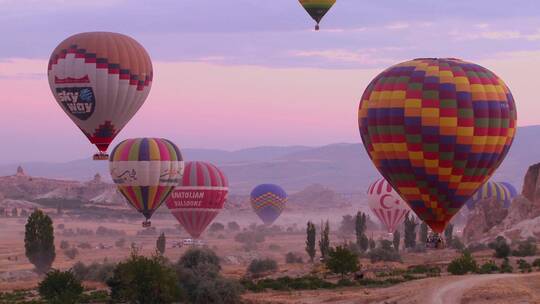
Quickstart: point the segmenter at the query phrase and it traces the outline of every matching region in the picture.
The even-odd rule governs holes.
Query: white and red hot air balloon
[[[171,212],[183,227],[193,238],[197,239],[214,219],[223,207],[227,197],[228,191],[228,182],[226,177],[222,171],[212,164],[204,162],[193,161],[195,162],[188,162],[185,166],[182,182],[178,185],[169,197],[167,201],[167,206]]]
[[[370,186],[367,191],[368,197],[368,203],[371,210],[384,225],[389,233],[393,233],[396,229],[398,225],[402,223],[407,215],[410,209],[388,182],[384,179],[379,179]]]

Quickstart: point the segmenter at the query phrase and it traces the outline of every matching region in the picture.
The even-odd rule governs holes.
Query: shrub
[[[265,258],[267,259],[256,259],[252,260],[248,267],[247,271],[252,274],[255,275],[259,275],[266,272],[272,272],[277,270],[278,266],[276,261],[269,258]]]
[[[483,274],[487,274],[496,273],[500,272],[500,268],[492,261],[485,262],[487,263],[482,264],[478,270],[478,273]]]
[[[334,248],[330,248],[328,255],[325,261],[326,267],[331,271],[337,274],[341,274],[342,280],[346,274],[358,271],[359,267],[358,256],[353,252],[344,246],[338,246]]]
[[[419,265],[415,265],[408,268],[407,273],[412,274],[425,274],[428,276],[439,276],[441,272],[440,268],[436,266]]]
[[[217,232],[223,231],[225,230],[225,226],[221,223],[219,222],[215,222],[211,224],[209,228],[209,231],[214,233]]]
[[[220,271],[221,269],[219,258],[212,250],[205,248],[200,249],[198,248],[191,248],[181,257],[177,263],[177,265],[186,268],[191,269],[195,269],[201,266],[209,266],[216,273]]]
[[[112,277],[116,265],[112,263],[93,263],[87,266],[82,262],[79,261],[73,265],[71,270],[77,279],[83,281],[88,281],[101,282],[105,283],[108,279]]]
[[[61,230],[65,229],[65,225],[62,223],[63,224],[58,224],[57,227],[57,229]]]
[[[464,245],[459,237],[455,236],[453,236],[450,240],[449,247],[456,250],[461,251],[464,249],[465,249],[465,245]]]
[[[116,241],[115,242],[115,246],[121,248],[123,248],[125,246],[126,240],[123,238],[121,238]]]
[[[64,254],[70,259],[74,259],[78,256],[79,252],[76,248],[72,248],[64,250]]]
[[[69,248],[70,246],[68,241],[64,240],[63,239],[60,243],[60,249],[63,249],[64,250]]]
[[[281,250],[281,246],[280,246],[276,244],[269,244],[268,247],[268,249],[273,251],[277,251]]]
[[[497,236],[497,237],[494,242],[489,243],[488,247],[494,250],[495,250],[495,257],[500,258],[505,258],[509,256],[511,251],[510,247],[507,243],[505,238],[501,236]]]
[[[449,264],[447,269],[451,274],[456,275],[462,275],[466,274],[470,272],[475,272],[477,269],[477,264],[469,252],[465,251],[464,251],[462,255],[459,257],[455,259]]]
[[[537,267],[540,269],[540,258],[538,258],[534,260],[532,264],[532,266]]]
[[[83,288],[80,281],[69,271],[64,272],[56,270],[49,271],[45,278],[38,284],[38,291],[41,297],[47,301],[47,303],[56,304],[71,304],[77,303],[83,291]]]
[[[488,247],[486,244],[482,243],[472,243],[467,246],[466,250],[472,253],[488,249]]]
[[[246,251],[249,251],[257,248],[257,244],[265,241],[265,234],[257,231],[248,231],[244,232],[241,232],[235,235],[235,241],[236,241],[243,244]]]
[[[153,236],[157,235],[158,231],[157,233],[156,227],[150,227],[137,231],[137,236]]]
[[[514,256],[521,257],[531,256],[535,256],[537,252],[537,249],[535,240],[531,238],[530,238],[525,241],[520,242],[518,243],[518,247],[517,249],[512,251],[512,255]]]
[[[77,248],[85,250],[92,249],[92,247],[90,243],[86,242],[82,242],[77,245]]]
[[[501,265],[500,270],[501,273],[512,273],[513,271],[513,267],[511,266],[508,258],[504,258],[504,259]]]
[[[254,292],[260,292],[269,289],[281,291],[294,290],[306,290],[327,289],[331,289],[338,286],[314,276],[307,276],[303,277],[293,278],[287,276],[274,279],[263,279],[256,282],[249,280],[245,280],[241,281],[242,285],[247,289]]]
[[[393,247],[393,242],[386,240],[381,240],[378,247],[371,250],[368,254],[369,259],[373,263],[380,261],[401,261],[401,257],[399,253]]]
[[[115,237],[120,236],[124,236],[126,235],[125,231],[121,230],[112,229],[101,226],[99,226],[96,231],[95,234],[98,236]]]
[[[531,264],[529,264],[526,260],[522,259],[520,259],[516,262],[518,263],[518,268],[520,269],[522,273],[531,272],[532,272],[532,269]]]
[[[135,251],[129,259],[118,264],[114,270],[113,275],[106,283],[111,289],[111,300],[115,303],[121,302],[136,303],[175,303],[181,298],[182,293],[176,273],[170,268],[165,265],[165,260],[159,256],[148,257],[140,256]]]
[[[161,233],[157,240],[156,241],[156,248],[158,252],[162,255],[165,253],[166,247],[166,237],[164,233]]]
[[[286,263],[290,264],[299,263],[303,263],[303,259],[302,258],[299,254],[291,252],[288,252],[285,257]]]
[[[233,221],[227,224],[227,228],[232,231],[240,231],[240,226],[237,222]]]

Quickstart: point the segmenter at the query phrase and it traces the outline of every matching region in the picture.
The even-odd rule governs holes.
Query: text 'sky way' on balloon
[[[492,199],[501,204],[503,208],[509,208],[511,204],[513,198],[517,196],[517,191],[514,186],[509,183],[505,182],[494,182],[488,181],[480,187],[472,197],[468,200],[466,204],[469,210],[471,210],[480,202],[484,200],[492,200]]]
[[[111,176],[119,191],[134,208],[146,218],[143,227],[148,227],[150,224],[149,220],[152,215],[169,196],[173,190],[179,183],[183,173],[184,165],[181,154],[177,146],[169,140],[156,138],[136,138],[125,140],[118,144],[113,150],[109,159],[109,168]]]
[[[319,24],[322,19],[331,8],[335,4],[336,0],[298,0],[303,7],[308,13],[316,22],[315,30],[319,30]]]
[[[386,228],[388,233],[393,233],[396,229],[404,220],[409,213],[410,209],[387,181],[383,179],[380,179],[370,185],[367,192],[368,196],[368,204],[371,210]]]
[[[48,66],[48,78],[50,87],[57,102],[69,117],[86,136],[92,144],[96,145],[100,153],[95,155],[94,159],[107,159],[106,150],[115,137],[135,114],[145,101],[150,91],[153,74],[151,60],[144,48],[135,40],[122,34],[105,32],[89,32],[77,34],[68,38],[59,44],[51,55]]]
[[[281,214],[285,207],[287,200],[287,194],[280,186],[272,184],[262,184],[255,187],[250,194],[250,200],[252,208],[265,225],[271,225]]]
[[[363,143],[371,159],[380,172],[420,218],[436,232],[441,233],[451,219],[482,184],[486,182],[504,159],[513,141],[516,129],[516,109],[511,92],[502,80],[490,71],[478,65],[455,59],[423,58],[401,63],[391,67],[379,74],[366,88],[359,106],[359,128]]]
[[[167,206],[173,215],[190,235],[194,238],[199,238],[208,226],[215,218],[224,206],[228,192],[228,182],[224,173],[218,168],[211,163],[193,161],[186,163],[182,180],[172,193],[167,200]]]

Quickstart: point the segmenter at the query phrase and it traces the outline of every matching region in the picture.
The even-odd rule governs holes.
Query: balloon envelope
[[[57,102],[67,115],[97,148],[101,151],[106,151],[110,143],[144,103],[150,91],[153,76],[151,60],[144,48],[135,40],[122,34],[105,32],[88,32],[74,35],[61,42],[52,53],[48,67],[48,78],[50,87]]]
[[[478,190],[466,203],[469,210],[471,210],[475,207],[477,203],[483,200],[490,199],[494,199],[498,202],[505,208],[509,208],[512,200],[517,195],[517,191],[511,184],[504,182],[494,182],[488,181],[479,188]]]
[[[368,196],[368,202],[369,206],[372,211],[386,228],[388,233],[393,233],[396,229],[404,220],[410,210],[406,203],[401,198],[387,181],[383,179],[380,179],[370,185],[367,192]]]
[[[218,214],[223,207],[227,197],[228,191],[228,182],[226,176],[222,171],[212,164],[204,162],[187,162],[185,168],[181,183],[174,190],[167,200],[167,206],[173,215],[190,235],[194,238],[199,238],[202,233]]]
[[[128,203],[141,213],[148,220],[159,206],[165,201],[175,187],[179,182],[183,172],[184,166],[181,153],[175,144],[168,140],[155,138],[137,138],[133,139],[128,139],[118,144],[112,152],[109,161],[109,167],[111,176],[121,194],[127,199]]]
[[[331,8],[335,4],[336,0],[299,0],[300,3],[312,18],[316,21],[317,25],[316,29],[318,29],[318,25],[322,19]]]
[[[362,97],[359,108],[359,128],[363,143],[375,166],[418,216],[436,232],[441,233],[451,219],[482,184],[486,182],[503,160],[513,141],[516,125],[516,109],[512,95],[502,80],[490,71],[478,65],[455,59],[422,58],[402,63],[391,67],[380,74],[369,84]]]
[[[252,207],[255,212],[264,223],[264,224],[269,225],[273,223],[280,215],[284,209],[287,199],[287,194],[280,186],[272,184],[262,184],[255,187],[250,194],[250,200]]]

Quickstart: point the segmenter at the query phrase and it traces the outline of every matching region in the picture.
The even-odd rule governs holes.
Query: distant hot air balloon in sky
[[[149,220],[154,212],[168,197],[174,188],[179,183],[183,173],[184,165],[181,154],[177,146],[169,140],[154,138],[136,138],[124,140],[115,147],[111,154],[109,161],[109,167],[111,176],[119,191],[134,208],[146,218],[143,227],[148,227],[150,224]]]
[[[224,173],[214,165],[209,163],[196,161],[186,163],[182,180],[169,197],[167,201],[167,206],[173,215],[190,235],[194,238],[199,238],[206,228],[214,219],[222,209],[226,200],[228,192],[228,182]]]
[[[287,194],[280,186],[272,184],[262,184],[255,187],[251,192],[250,199],[253,210],[266,225],[271,225],[280,215],[284,209],[287,199]]]
[[[388,233],[393,233],[396,229],[404,220],[409,213],[410,209],[387,181],[383,179],[380,179],[370,185],[367,192],[368,196],[368,202],[369,206],[372,211],[386,228]]]
[[[319,30],[319,24],[322,19],[325,15],[331,8],[335,4],[336,0],[298,0],[303,7],[308,13],[316,22],[315,30]]]
[[[451,219],[482,184],[487,181],[506,156],[514,138],[516,127],[516,108],[511,92],[502,80],[490,71],[478,65],[455,59],[422,58],[398,64],[382,72],[370,83],[363,94],[358,113],[360,134],[364,145],[375,166],[418,216],[436,232],[441,233]]]
[[[509,208],[513,198],[517,195],[517,191],[511,184],[504,182],[494,182],[488,181],[480,187],[472,197],[466,203],[469,210],[471,210],[475,207],[477,203],[483,200],[490,199],[494,199],[498,202],[505,208]]]
[[[150,91],[153,76],[151,60],[144,48],[135,40],[122,34],[105,32],[88,32],[74,35],[61,42],[52,53],[48,66],[48,78],[50,87],[57,102],[68,116],[87,137],[92,144],[96,145],[101,153],[95,155],[93,159],[107,159],[106,150],[115,137],[140,108],[146,99]]]

